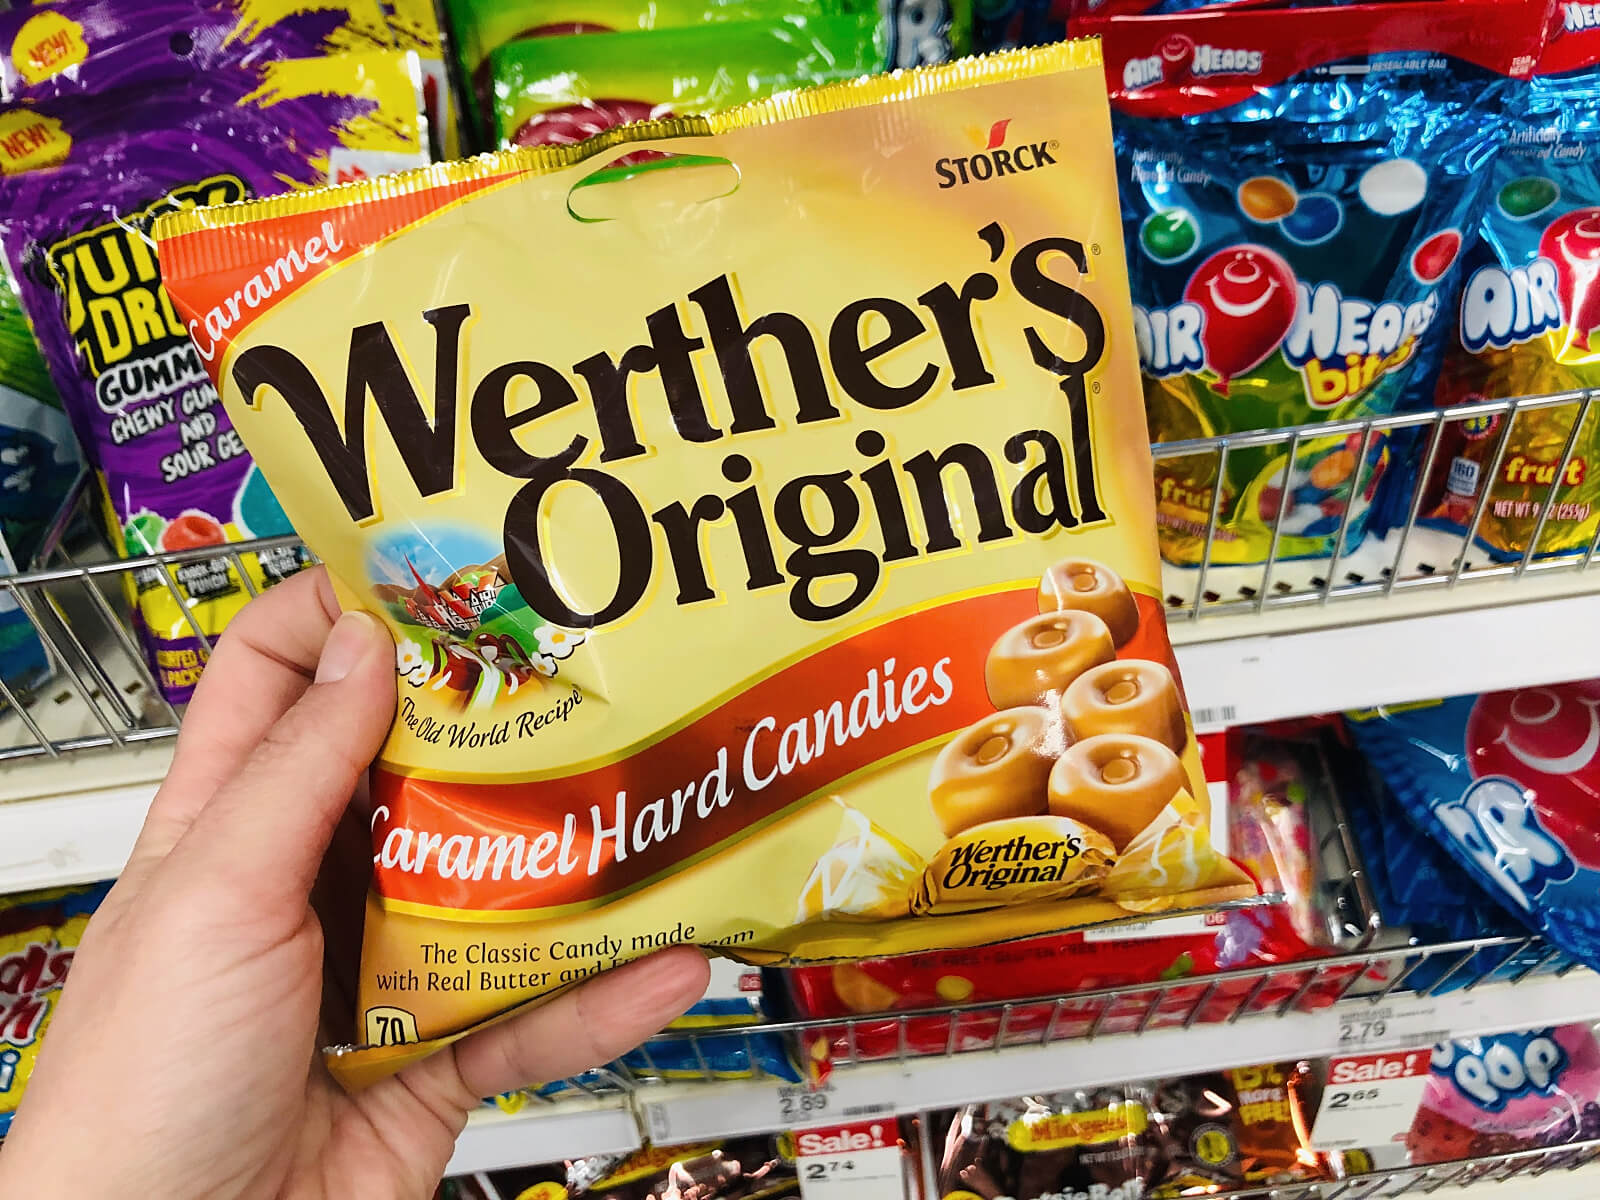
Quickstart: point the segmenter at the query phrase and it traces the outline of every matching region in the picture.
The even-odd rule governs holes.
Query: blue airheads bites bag
[[[1442,406],[1578,390],[1600,385],[1600,55],[1600,27],[1593,4],[1562,3],[1535,77],[1514,95],[1507,121],[1507,143],[1492,172],[1491,195],[1466,263],[1459,314],[1441,372],[1436,403]],[[1477,513],[1476,543],[1496,558],[1519,558],[1538,531],[1537,554],[1587,550],[1600,528],[1600,406],[1591,406],[1568,456],[1565,452],[1581,407],[1574,403],[1519,411],[1508,431],[1502,419],[1471,419],[1447,423],[1435,456],[1423,507],[1424,522],[1465,534]]]
[[[1600,679],[1454,698],[1420,705],[1352,714],[1351,729],[1364,754],[1383,777],[1408,817],[1466,868],[1483,890],[1532,929],[1542,931],[1558,946],[1593,966],[1600,962],[1600,790]]]
[[[1430,390],[1441,338],[1453,311],[1460,250],[1485,201],[1487,169],[1499,144],[1498,113],[1510,76],[1529,73],[1542,35],[1544,3],[1419,2],[1298,9],[1292,15],[1259,9],[1214,9],[1160,17],[1123,16],[1083,21],[1077,30],[1101,34],[1110,78],[1130,275],[1152,437],[1166,441],[1391,413],[1408,389]],[[1261,562],[1276,536],[1279,557],[1327,555],[1350,507],[1346,547],[1358,540],[1386,455],[1383,437],[1303,437],[1290,464],[1286,445],[1231,450],[1220,481],[1215,453],[1164,459],[1155,466],[1163,550],[1171,562],[1198,562],[1214,502],[1219,516],[1213,563]]]

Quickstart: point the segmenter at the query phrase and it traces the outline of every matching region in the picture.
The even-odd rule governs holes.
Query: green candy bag
[[[611,127],[637,121],[716,112],[793,88],[859,77],[884,69],[886,36],[874,15],[862,12],[798,21],[721,23],[697,28],[524,39],[499,47],[489,56],[494,87],[493,124],[496,144],[503,147],[575,143]]]
[[[0,265],[0,576],[25,568],[84,468],[82,457],[8,274]],[[11,688],[32,688],[49,675],[49,662],[34,629],[14,597],[0,591],[0,676]]]
[[[882,26],[883,62],[894,67],[912,67],[969,54],[972,36],[972,0],[446,0],[444,5],[457,57],[470,124],[486,140],[492,136],[493,82],[489,59],[494,50],[514,40],[581,34],[697,28],[712,24],[755,21],[796,23],[800,27],[819,17],[874,13]],[[725,65],[744,67],[745,63],[732,59]]]

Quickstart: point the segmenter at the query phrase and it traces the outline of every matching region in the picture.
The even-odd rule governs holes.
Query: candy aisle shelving
[[[846,1055],[822,1091],[769,1079],[668,1082],[625,1073],[509,1114],[487,1109],[468,1124],[451,1167],[461,1172],[630,1148],[644,1137],[672,1141],[906,1113],[1072,1084],[1089,1085],[1351,1049],[1420,1050],[1437,1037],[1600,1018],[1600,976],[1570,964],[1534,940],[1495,940],[1419,949],[1379,939],[1317,966],[1323,980],[1341,968],[1338,1004],[1310,1007],[1314,983],[1241,972],[1247,999],[1219,1020],[1194,1008],[1172,1018],[1162,988],[1089,994],[1104,1003],[1146,1003],[1131,1033],[1094,1021],[1085,1036],[1055,1040],[1055,1016],[1084,1000],[1047,997],[988,1010],[957,1009],[916,1016],[951,1021],[947,1054],[916,1055],[902,1033],[900,1052],[878,1060]],[[1593,552],[1515,563],[1493,563],[1454,540],[1412,523],[1366,543],[1337,562],[1274,562],[1269,567],[1168,569],[1169,622],[1197,723],[1213,727],[1457,693],[1600,676],[1600,570],[1588,568]],[[179,717],[156,697],[121,614],[121,584],[128,567],[90,553],[64,554],[0,584],[35,619],[58,663],[56,679],[0,716],[0,892],[105,878],[120,869],[169,760]],[[1271,1193],[1281,1198],[1423,1194],[1498,1176],[1538,1177],[1541,1197],[1600,1194],[1595,1172],[1561,1169],[1600,1151],[1568,1149],[1560,1155],[1533,1154]],[[1445,963],[1448,985],[1419,997],[1405,983],[1421,955]],[[991,1017],[989,1042],[957,1047],[955,1022],[978,1014]],[[830,1024],[812,1021],[775,1029],[802,1042]],[[1270,990],[1288,998],[1257,1013],[1248,1001]],[[1022,1017],[1043,1005],[1051,1026],[1027,1025]],[[1240,980],[1218,976],[1205,996]],[[1008,1030],[1035,1029],[1022,1045]],[[1227,453],[1221,438],[1206,452]]]

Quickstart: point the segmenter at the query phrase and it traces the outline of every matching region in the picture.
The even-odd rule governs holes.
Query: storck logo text
[[[1054,141],[1022,142],[1010,147],[1005,144],[1011,118],[995,121],[985,136],[981,131],[968,130],[977,150],[967,155],[941,158],[935,164],[940,189],[990,180],[1005,175],[1026,172],[1057,163],[1052,153],[1059,145]]]

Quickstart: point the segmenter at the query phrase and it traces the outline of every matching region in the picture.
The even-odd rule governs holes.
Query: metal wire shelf
[[[1503,1183],[1519,1177],[1537,1178],[1555,1169],[1575,1170],[1600,1162],[1600,1140],[1589,1140],[1552,1147],[1526,1150],[1423,1166],[1390,1168],[1334,1181],[1261,1185],[1213,1194],[1225,1200],[1374,1200],[1378,1197],[1431,1195],[1447,1187],[1465,1187],[1481,1183]]]
[[[1542,976],[1566,976],[1582,965],[1537,936],[1474,939],[1431,945],[1370,948],[1323,958],[1156,982],[1023,997],[1002,1003],[960,1004],[884,1013],[788,1020],[742,1026],[665,1031],[623,1060],[566,1082],[572,1089],[593,1096],[691,1080],[710,1083],[725,1077],[710,1066],[738,1046],[749,1065],[740,1076],[793,1082],[765,1071],[757,1039],[782,1039],[799,1062],[826,1061],[833,1072],[884,1062],[906,1064],[920,1058],[944,1058],[1065,1041],[1276,1018],[1343,1005],[1353,1019],[1401,995],[1422,999]],[[683,1067],[692,1058],[699,1070]]]
[[[1445,1188],[1502,1183],[1519,1178],[1536,1179],[1554,1170],[1574,1171],[1600,1162],[1600,1140],[1588,1140],[1560,1146],[1517,1151],[1429,1165],[1390,1168],[1349,1176],[1340,1180],[1266,1184],[1206,1193],[1220,1200],[1375,1200],[1388,1197],[1432,1195]],[[479,1174],[479,1194],[490,1197],[501,1196],[490,1180]],[[930,1197],[939,1195],[937,1189],[925,1177],[922,1194]],[[924,1163],[922,1173],[926,1176],[930,1169]]]
[[[1214,487],[1197,564],[1166,567],[1169,613],[1184,619],[1246,613],[1422,589],[1453,589],[1463,582],[1588,570],[1600,547],[1600,530],[1579,549],[1538,553],[1571,466],[1581,456],[1581,435],[1589,422],[1596,392],[1583,390],[1537,396],[1481,401],[1436,411],[1344,420],[1157,444],[1151,448],[1156,464],[1198,459],[1201,473],[1222,481],[1230,457],[1244,450],[1282,451],[1282,466],[1270,483],[1286,495],[1304,448],[1311,442],[1341,437],[1358,448],[1349,484],[1329,500],[1337,528],[1324,555],[1292,560],[1279,555],[1290,505],[1280,501],[1271,529],[1268,551],[1258,562],[1225,566],[1216,561],[1225,489]],[[1517,502],[1526,516],[1537,513],[1523,548],[1505,547],[1490,555],[1478,539],[1507,453],[1521,422],[1538,413],[1571,409],[1555,418],[1563,439],[1546,484],[1532,482],[1532,497]],[[1430,481],[1450,436],[1471,427],[1477,440],[1488,439],[1476,477],[1482,482],[1462,532],[1449,532],[1425,526]],[[1384,531],[1354,539],[1351,527],[1366,510],[1359,502],[1382,468],[1373,450],[1402,434],[1410,435],[1409,461],[1389,464],[1387,486],[1405,515]]]
[[[1231,456],[1247,449],[1283,449],[1282,485],[1287,486],[1298,451],[1313,439],[1344,437],[1366,448],[1412,430],[1418,479],[1428,478],[1450,431],[1467,423],[1490,430],[1487,477],[1496,477],[1519,419],[1551,410],[1571,410],[1561,451],[1538,505],[1534,529],[1520,557],[1493,556],[1474,548],[1491,490],[1482,488],[1464,537],[1424,526],[1423,487],[1412,488],[1403,521],[1380,536],[1373,533],[1347,547],[1357,501],[1372,480],[1368,453],[1359,454],[1327,557],[1291,559],[1278,555],[1288,504],[1280,504],[1269,550],[1260,562],[1226,566],[1215,561],[1223,489],[1216,488],[1198,564],[1164,568],[1170,615],[1189,621],[1430,589],[1452,590],[1464,582],[1587,573],[1600,547],[1600,537],[1578,550],[1536,556],[1562,480],[1581,449],[1579,435],[1589,420],[1596,393],[1585,391],[1471,404],[1437,412],[1350,420],[1161,444],[1152,448],[1156,463],[1200,459],[1221,478]],[[242,556],[301,547],[293,536],[113,559],[103,541],[83,536],[57,538],[48,554],[29,571],[0,579],[0,609],[14,605],[27,618],[49,664],[49,679],[32,687],[0,670],[0,761],[64,755],[91,749],[119,749],[174,737],[181,717],[161,696],[142,649],[128,596],[136,575],[179,598],[177,571],[197,563],[223,563],[243,590],[256,591]],[[190,632],[209,654],[212,639],[180,601]],[[76,511],[87,514],[87,496],[79,496]]]

